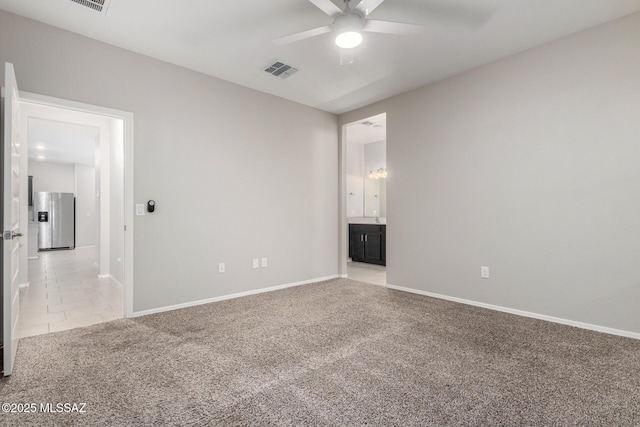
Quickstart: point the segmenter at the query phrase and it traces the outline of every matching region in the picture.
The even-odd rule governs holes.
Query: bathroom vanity
[[[351,223],[349,226],[349,256],[353,261],[381,265],[386,265],[386,224],[367,224]]]

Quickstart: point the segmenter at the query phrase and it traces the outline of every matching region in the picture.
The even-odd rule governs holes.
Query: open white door
[[[20,153],[19,122],[20,118],[19,109],[19,95],[14,72],[13,64],[5,63],[5,77],[4,98],[2,102],[3,133],[2,148],[2,199],[3,203],[2,214],[2,285],[3,333],[2,337],[3,345],[3,376],[11,375],[18,342],[15,332],[19,311],[19,237],[21,236],[19,218],[20,209],[19,188],[19,167]]]

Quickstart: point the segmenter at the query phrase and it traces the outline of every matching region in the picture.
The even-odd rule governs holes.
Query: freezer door
[[[52,249],[51,234],[50,196],[51,193],[41,192],[36,192],[34,195],[34,205],[35,219],[38,224],[38,249]]]
[[[50,213],[51,231],[51,248],[69,248],[73,249],[75,245],[75,201],[73,193],[51,193],[51,209]]]

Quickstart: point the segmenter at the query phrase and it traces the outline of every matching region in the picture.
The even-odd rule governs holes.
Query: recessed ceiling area
[[[351,143],[366,144],[386,140],[386,112],[363,120],[351,123],[346,125],[346,141]]]
[[[640,11],[640,0],[386,0],[370,14],[371,19],[403,22],[424,25],[426,29],[419,34],[401,35],[365,33],[363,43],[353,51],[354,63],[340,66],[340,50],[335,46],[333,34],[327,33],[286,45],[277,45],[273,40],[293,33],[332,24],[332,19],[308,0],[254,0],[232,1],[192,0],[186,2],[167,0],[111,0],[105,15],[70,0],[0,0],[0,9],[30,18],[107,43],[264,92],[330,112],[340,114],[457,74],[606,22]],[[299,72],[287,79],[277,79],[262,70],[276,60],[295,65]],[[335,0],[337,6],[343,7],[343,2]]]

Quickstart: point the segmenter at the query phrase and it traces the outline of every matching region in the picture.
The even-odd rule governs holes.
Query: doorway
[[[28,235],[20,256],[21,269],[20,310],[17,331],[18,338],[86,326],[129,316],[132,311],[132,257],[131,226],[124,226],[128,211],[132,211],[132,167],[131,163],[132,143],[132,114],[31,94],[23,94],[21,127],[27,147],[21,166],[25,170],[21,214],[23,223],[29,225]],[[73,248],[42,248],[36,236],[41,233],[35,194],[66,193],[73,197],[75,208]],[[27,176],[31,177],[29,186]]]
[[[346,276],[354,280],[386,286],[386,240],[387,206],[386,125],[386,112],[343,125],[343,162],[342,169],[344,173],[344,223],[346,230],[345,248]]]

